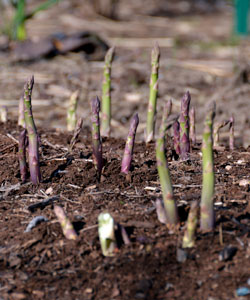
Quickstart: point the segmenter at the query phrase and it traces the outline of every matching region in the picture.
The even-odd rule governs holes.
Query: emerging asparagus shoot
[[[214,126],[213,135],[213,141],[214,147],[219,147],[219,130],[224,127],[229,123],[229,120],[225,121],[224,121],[220,123],[218,123]]]
[[[180,151],[181,159],[186,161],[189,157],[190,150],[189,131],[189,109],[191,98],[189,91],[187,91],[184,95],[181,101],[181,112],[179,121],[180,123]]]
[[[38,137],[37,132],[32,113],[31,96],[34,83],[34,76],[31,76],[28,80],[24,87],[24,111],[26,128],[28,133],[29,145],[28,147],[29,165],[31,180],[34,185],[39,184],[41,180],[41,177],[39,161],[39,151]]]
[[[229,147],[231,151],[233,151],[235,146],[234,145],[234,116],[231,116],[230,120],[230,124],[229,126],[230,130],[229,135]]]
[[[170,99],[165,105],[163,111],[162,120],[160,128],[160,135],[161,137],[165,137],[166,132],[167,128],[167,122],[168,118],[171,113],[172,109],[172,100]]]
[[[99,119],[100,105],[100,101],[98,97],[95,97],[92,101],[92,106],[91,104],[92,112],[92,140],[93,156],[93,160],[95,165],[98,172],[98,177],[100,178],[103,165],[102,150],[102,145],[100,133],[100,123]]]
[[[187,222],[186,228],[183,239],[182,247],[185,248],[190,248],[194,246],[195,242],[195,233],[197,225],[198,220],[197,216],[198,210],[198,203],[197,201],[193,201],[191,204]]]
[[[77,235],[72,224],[69,219],[66,215],[62,207],[55,205],[54,208],[54,212],[62,228],[64,236],[68,239],[72,240],[76,240],[77,236]]]
[[[117,246],[117,245],[115,237],[114,220],[112,217],[109,213],[101,213],[98,217],[98,229],[99,237],[101,245],[102,252],[104,256],[114,256],[114,251]]]
[[[170,175],[165,154],[164,140],[165,139],[161,137],[157,139],[156,147],[156,151],[157,167],[161,185],[163,198],[164,207],[166,212],[167,222],[170,225],[176,225],[178,222],[178,217],[176,203],[174,198],[172,185],[171,182]]]
[[[111,47],[107,52],[105,58],[104,75],[102,87],[102,102],[101,113],[102,111],[101,118],[101,131],[103,136],[108,136],[110,135],[111,127],[111,70],[112,62],[114,57],[114,53],[115,47]]]
[[[24,107],[24,99],[23,94],[20,98],[19,103],[19,112],[18,121],[18,125],[21,126],[25,128],[25,122]]]
[[[28,175],[27,165],[26,160],[26,145],[27,139],[26,134],[27,132],[25,128],[24,130],[22,130],[19,136],[19,151],[18,149],[19,157],[20,173],[21,175],[22,183],[25,183],[27,179]]]
[[[69,131],[73,131],[75,128],[77,122],[77,118],[76,114],[77,106],[78,102],[79,92],[77,89],[76,91],[72,93],[69,102],[69,104],[67,112],[67,130]]]
[[[173,138],[174,148],[177,155],[180,155],[180,125],[178,121],[179,120],[176,120],[173,125]]]
[[[214,173],[213,150],[213,140],[212,136],[213,132],[213,122],[215,115],[215,103],[213,103],[209,108],[205,121],[203,134],[202,149],[202,155],[203,177],[202,185],[201,208],[201,216],[200,227],[202,231],[208,231],[214,229],[214,208],[213,204],[214,188]]]
[[[155,127],[156,113],[157,102],[158,86],[158,73],[159,69],[160,51],[159,47],[157,43],[155,43],[155,45],[152,51],[151,60],[151,64],[152,68],[151,69],[150,90],[149,100],[148,107],[147,117],[146,134],[146,141],[147,143],[151,142],[154,138]]]
[[[130,126],[130,128],[127,139],[125,147],[125,149],[122,161],[121,172],[128,174],[128,173],[130,169],[132,160],[133,152],[134,145],[136,132],[139,122],[139,118],[137,112],[132,119]]]

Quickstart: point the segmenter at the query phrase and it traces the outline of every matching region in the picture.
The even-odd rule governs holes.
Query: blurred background
[[[250,48],[248,22],[248,13],[249,1],[203,0],[91,0],[87,1],[75,0],[50,0],[46,1],[20,0],[0,0],[0,105],[8,108],[10,118],[17,118],[18,112],[17,106],[27,75],[35,74],[35,85],[33,93],[33,110],[37,125],[62,129],[66,129],[66,110],[70,95],[76,90],[81,91],[77,115],[83,117],[85,127],[90,125],[89,106],[90,99],[96,95],[101,96],[101,89],[103,73],[103,59],[108,47],[116,46],[112,72],[112,136],[126,138],[130,118],[135,112],[139,112],[140,122],[138,130],[138,139],[143,139],[144,135],[149,88],[151,50],[156,40],[159,44],[161,51],[157,124],[159,126],[163,104],[169,99],[173,99],[173,116],[177,116],[180,108],[180,99],[187,90],[191,92],[192,104],[196,109],[198,138],[202,131],[206,104],[215,99],[217,106],[216,122],[227,120],[233,114],[235,118],[237,145],[247,147],[250,142],[249,112],[250,108],[250,71],[249,64]],[[226,142],[228,129],[223,129],[221,136]]]

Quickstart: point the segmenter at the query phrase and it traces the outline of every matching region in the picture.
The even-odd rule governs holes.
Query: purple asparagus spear
[[[190,151],[189,131],[189,109],[191,98],[189,91],[187,91],[184,95],[181,101],[181,112],[179,121],[180,123],[180,149],[181,159],[184,160],[188,159]]]
[[[173,125],[173,134],[174,148],[177,155],[180,155],[180,125],[178,121],[179,120],[176,120]]]
[[[26,159],[26,146],[27,138],[26,134],[27,132],[25,128],[20,134],[19,137],[19,159],[20,171],[21,175],[22,183],[25,183],[26,182],[28,173]]]
[[[124,155],[122,161],[121,172],[128,174],[128,173],[130,169],[132,160],[134,144],[136,132],[139,122],[139,118],[137,112],[132,119],[130,126],[130,128],[126,143],[125,148]]]

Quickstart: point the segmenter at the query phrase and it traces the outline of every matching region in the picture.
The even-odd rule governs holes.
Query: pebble
[[[188,255],[187,251],[183,250],[185,249],[177,248],[176,258],[178,262],[182,263],[186,261],[188,257]]]
[[[247,283],[249,286],[250,284],[250,278],[248,278]]]
[[[232,166],[228,165],[224,168],[228,171],[232,169]]]
[[[228,247],[227,245],[224,249],[220,251],[219,256],[219,260],[222,261],[226,261],[231,260],[236,253],[237,251],[237,247],[234,247],[230,245]]]
[[[239,181],[239,186],[244,186],[244,187],[249,185],[250,184],[250,180],[246,179],[243,179]]]

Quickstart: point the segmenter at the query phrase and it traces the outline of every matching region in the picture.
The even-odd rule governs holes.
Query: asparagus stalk
[[[195,108],[193,107],[191,107],[189,116],[190,120],[190,139],[193,145],[197,144],[196,143],[196,139],[195,124]]]
[[[155,127],[156,111],[157,104],[158,84],[158,73],[159,69],[160,51],[159,47],[157,43],[155,43],[155,45],[153,49],[152,48],[151,60],[151,64],[152,68],[151,69],[150,90],[149,100],[148,107],[147,117],[146,134],[146,141],[147,143],[153,140],[154,138]]]
[[[6,106],[4,106],[0,108],[0,121],[4,123],[6,123],[8,118],[8,111]]]
[[[18,121],[18,125],[24,127],[25,129],[25,122],[24,107],[24,97],[23,94],[20,98],[19,103],[19,112]]]
[[[78,101],[79,94],[79,90],[76,90],[76,91],[72,93],[69,102],[69,104],[67,112],[67,130],[69,131],[73,131],[75,128],[77,122],[77,118],[76,113]]]
[[[95,97],[92,101],[92,140],[93,156],[93,160],[97,170],[99,178],[100,178],[101,173],[103,165],[102,150],[102,145],[100,133],[100,123],[99,119],[100,105],[100,101],[98,97]]]
[[[230,126],[229,141],[229,147],[232,152],[234,149],[234,116],[232,115],[230,119],[230,123],[229,127]]]
[[[174,148],[177,155],[180,155],[180,125],[178,121],[179,120],[176,120],[173,125],[173,136]]]
[[[31,76],[28,80],[24,87],[24,111],[26,128],[28,133],[29,145],[28,149],[29,161],[29,165],[31,180],[33,184],[39,184],[41,180],[41,177],[39,161],[39,148],[38,137],[36,128],[33,117],[32,110],[31,99],[32,91],[34,83],[34,76]]]
[[[157,217],[159,221],[160,222],[164,224],[167,224],[167,218],[166,213],[163,202],[161,199],[156,199],[155,204],[156,211],[157,215]]]
[[[187,91],[184,95],[181,101],[181,112],[179,122],[180,120],[180,150],[181,160],[185,160],[189,158],[190,149],[189,132],[189,109],[191,98],[189,91]]]
[[[98,232],[101,245],[102,252],[104,256],[114,256],[114,251],[117,246],[117,245],[115,237],[114,220],[110,214],[108,213],[101,213],[98,217]]]
[[[213,104],[210,106],[207,114],[205,120],[203,135],[202,148],[202,154],[203,176],[202,188],[201,205],[201,218],[200,227],[202,231],[212,230],[214,227],[214,209],[213,205],[214,187],[214,173],[213,150],[213,140],[212,136],[213,130],[213,122],[215,115],[215,103],[211,103]]]
[[[132,160],[134,144],[135,140],[136,132],[139,122],[139,118],[137,112],[132,119],[130,126],[130,128],[127,139],[124,153],[121,166],[121,172],[128,174],[128,173],[130,169]]]
[[[214,147],[219,147],[219,130],[225,126],[229,123],[229,120],[225,121],[224,121],[220,123],[218,123],[214,126],[213,135],[213,141]]]
[[[111,47],[107,52],[105,58],[104,75],[102,87],[102,102],[101,113],[102,111],[101,118],[102,116],[101,123],[101,129],[102,135],[107,136],[109,136],[111,128],[110,129],[111,117],[111,69],[112,63],[114,56],[115,47]]]
[[[171,113],[172,109],[172,100],[170,99],[165,105],[163,111],[162,120],[160,128],[160,135],[161,137],[165,137],[166,132],[167,128],[167,122],[168,118]]]
[[[198,210],[198,203],[197,201],[193,201],[191,204],[187,222],[186,228],[183,239],[182,247],[185,248],[190,248],[194,246],[195,240],[195,233],[197,225],[198,220],[197,216]]]
[[[27,132],[25,128],[24,130],[22,130],[19,136],[19,159],[20,171],[22,183],[25,183],[27,179],[28,172],[26,160],[26,146],[27,138],[26,134]]]
[[[69,151],[70,152],[71,152],[73,148],[80,133],[82,128],[83,122],[83,118],[79,118],[79,120],[77,122],[74,132],[74,134],[70,142]]]
[[[178,223],[178,218],[177,209],[173,193],[173,190],[171,182],[170,175],[169,171],[165,154],[164,140],[165,139],[161,137],[157,139],[156,147],[156,151],[157,167],[161,185],[165,210],[166,211],[167,223],[171,225],[174,225]]]
[[[69,219],[66,215],[62,207],[55,205],[54,208],[54,212],[62,228],[64,236],[68,239],[72,240],[76,240],[77,236],[77,235],[72,224]]]

